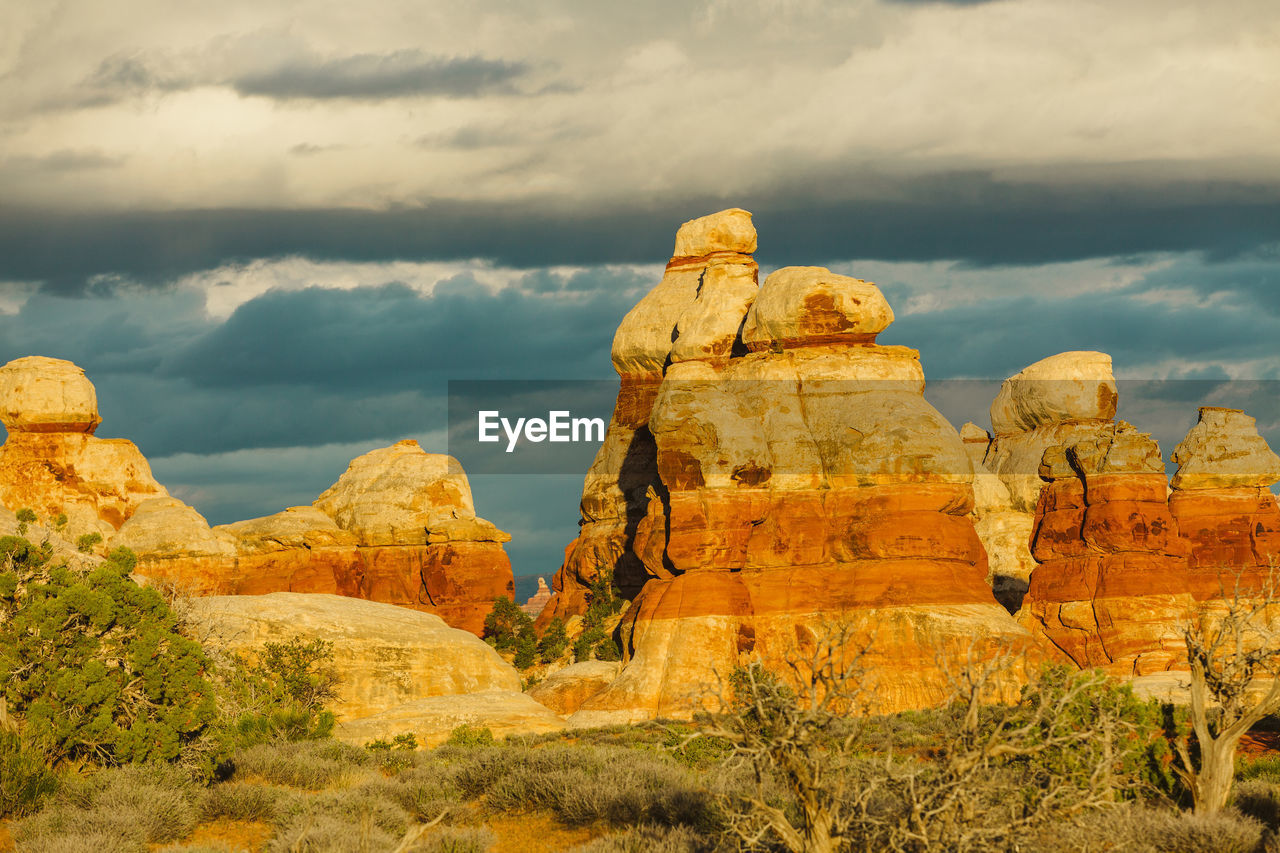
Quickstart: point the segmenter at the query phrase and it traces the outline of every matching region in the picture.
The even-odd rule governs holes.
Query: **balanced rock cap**
[[[29,356],[12,361],[0,368],[0,420],[10,432],[64,432],[93,433],[102,420],[98,413],[95,388],[81,368],[69,361],[39,356]]]
[[[992,426],[997,436],[1028,431],[1044,425],[1075,421],[1112,419],[1116,414],[1118,399],[1110,355],[1093,351],[1070,351],[1051,356],[1034,363],[1005,381],[991,406],[990,413]]]
[[[743,341],[750,349],[761,350],[775,343],[786,345],[832,342],[870,342],[894,321],[893,311],[881,292],[873,283],[834,273],[824,267],[785,267],[770,274],[761,287],[747,316],[743,330]]]
[[[1202,407],[1199,411],[1199,419],[1173,453],[1172,459],[1179,467],[1170,483],[1176,489],[1231,488],[1266,488],[1280,480],[1280,457],[1270,449],[1265,439],[1258,433],[1255,419],[1240,410],[1214,407]]]
[[[753,253],[757,246],[757,233],[752,221],[751,212],[737,208],[731,208],[685,222],[677,231],[673,259],[701,257],[719,252]]]

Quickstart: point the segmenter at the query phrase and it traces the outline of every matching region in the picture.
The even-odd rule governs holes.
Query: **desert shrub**
[[[37,521],[37,515],[32,509],[24,507],[19,509],[15,515],[18,524],[17,529],[18,536],[26,536],[28,531],[29,525]]]
[[[284,643],[266,643],[258,660],[252,663],[239,654],[225,653],[216,658],[213,671],[220,713],[224,720],[222,741],[225,752],[279,739],[293,741],[328,738],[335,724],[335,716],[324,706],[335,697],[339,680],[333,664],[332,644],[318,639],[308,642],[296,637]]]
[[[1259,779],[1280,785],[1280,755],[1267,754],[1252,758],[1242,758],[1237,762],[1236,778],[1242,781],[1254,779]]]
[[[26,743],[14,732],[0,731],[0,819],[25,816],[37,810],[43,801],[58,789],[58,777],[47,767],[47,758],[41,751]]]
[[[1126,802],[1112,807],[1085,811],[1071,819],[1039,829],[1022,839],[1018,849],[1027,853],[1059,853],[1077,850],[1122,850],[1126,853],[1248,853],[1258,848],[1262,828],[1256,822],[1226,810],[1211,818],[1201,817],[1169,808],[1155,808],[1132,802]]]
[[[524,670],[534,665],[538,659],[538,636],[531,620],[523,623],[518,631],[515,643],[515,653],[512,663],[517,669]]]
[[[266,853],[349,853],[354,850],[393,850],[400,839],[366,820],[353,820],[344,815],[299,813],[278,827],[275,835],[265,848]]]
[[[677,761],[687,767],[698,769],[705,769],[722,763],[732,753],[732,744],[721,738],[689,731],[686,727],[673,727],[669,732],[663,745]]]
[[[408,770],[384,782],[383,789],[385,794],[407,812],[412,819],[421,823],[429,823],[444,815],[446,820],[451,819],[459,813],[462,800],[460,792],[450,777],[435,767]]]
[[[448,745],[458,747],[482,747],[491,746],[496,742],[492,732],[488,727],[480,726],[473,726],[465,723],[453,728],[447,741]]]
[[[206,791],[200,802],[200,817],[206,821],[224,819],[240,821],[271,821],[275,814],[275,805],[280,795],[279,789],[266,785],[237,782],[228,782],[213,786]]]
[[[571,853],[694,853],[706,847],[706,841],[690,828],[684,826],[670,827],[651,825],[644,825],[608,835],[572,849]]]
[[[543,662],[549,663],[560,658],[568,646],[569,641],[564,620],[558,615],[549,622],[538,644],[538,653]]]
[[[496,841],[494,834],[485,827],[442,826],[434,829],[411,848],[416,853],[485,853],[492,848]]]
[[[1274,783],[1263,779],[1251,779],[1237,783],[1233,792],[1233,806],[1246,817],[1253,818],[1272,830],[1280,829],[1280,787]]]
[[[583,630],[573,645],[574,661],[584,661],[592,659],[615,661],[621,659],[621,653],[606,628],[625,603],[616,593],[611,572],[601,569],[586,594],[588,605],[582,621]]]
[[[95,546],[102,542],[103,538],[101,533],[95,532],[84,534],[79,536],[76,541],[77,550],[82,553],[88,553],[92,551]]]
[[[403,835],[409,824],[408,816],[390,795],[388,788],[381,779],[371,779],[366,783],[342,790],[327,790],[314,794],[291,794],[281,797],[276,803],[274,824],[279,828],[299,825],[299,818],[332,817],[353,826],[371,825],[386,833],[398,837]]]
[[[484,638],[499,650],[508,651],[515,649],[518,636],[524,626],[532,624],[532,619],[520,609],[514,601],[504,596],[494,598],[493,608],[484,620]]]
[[[285,695],[303,708],[320,709],[337,696],[338,676],[332,664],[333,644],[320,638],[305,643],[299,636],[283,643],[266,642],[262,649],[259,666],[267,677],[278,681]]]
[[[205,675],[210,662],[196,643],[180,634],[175,615],[157,591],[139,586],[129,576],[137,560],[128,549],[116,549],[103,564],[83,575],[50,562],[50,550],[16,537],[3,537],[0,546],[0,681],[10,710],[25,719],[24,733],[57,760],[83,759],[108,765],[150,761],[176,761],[217,719],[213,686]]]
[[[42,851],[89,848],[90,844],[99,843],[98,851],[126,851],[147,849],[145,845],[177,840],[189,835],[197,822],[192,800],[197,793],[184,772],[152,767],[128,767],[102,771],[78,786],[71,786],[43,811],[18,823],[13,834],[23,850]]]
[[[259,744],[236,753],[233,759],[234,772],[237,777],[252,776],[273,784],[313,790],[346,783],[367,772],[375,760],[366,750],[333,740],[282,742]]]
[[[614,748],[590,747],[550,747],[523,752],[492,780],[485,793],[488,806],[501,810],[545,808],[555,812],[564,822],[581,825],[599,821],[619,826],[648,822],[664,825],[709,825],[714,823],[714,806],[709,795],[689,771],[664,756]]]
[[[1101,768],[1110,773],[1115,795],[1129,799],[1152,792],[1168,794],[1174,790],[1177,780],[1172,768],[1173,752],[1164,734],[1164,713],[1159,703],[1135,698],[1131,687],[1090,673],[1080,673],[1060,665],[1043,666],[1037,678],[1023,689],[1018,711],[1006,721],[1010,726],[1034,725],[1048,745],[1012,760],[1034,780],[1064,780],[1068,784],[1082,783]],[[1066,731],[1095,731],[1103,737],[1085,738],[1060,737]],[[1043,708],[1051,708],[1053,713],[1042,713]]]

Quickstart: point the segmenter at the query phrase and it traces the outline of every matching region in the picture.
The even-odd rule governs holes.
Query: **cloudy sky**
[[[919,347],[929,378],[1003,378],[1033,360],[1066,349],[1105,349],[1123,377],[1280,380],[1280,15],[1273,0],[1219,2],[686,0],[640,3],[407,0],[178,3],[143,0],[0,1],[0,361],[32,353],[72,359],[98,384],[104,435],[135,439],[164,484],[220,523],[309,502],[359,453],[407,436],[443,452],[445,382],[453,378],[611,378],[607,348],[618,319],[659,277],[679,222],[731,205],[754,211],[763,268],[818,263],[880,283],[899,316],[882,341]],[[479,512],[513,533],[516,574],[550,573],[574,530],[581,473],[556,477],[472,477]]]

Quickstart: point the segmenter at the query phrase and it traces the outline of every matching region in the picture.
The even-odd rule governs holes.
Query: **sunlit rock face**
[[[0,418],[9,434],[0,451],[0,501],[11,510],[32,509],[42,521],[51,521],[61,514],[68,516],[67,530],[109,538],[145,501],[169,496],[166,490],[153,477],[146,459],[132,442],[121,439],[102,439],[92,435],[102,420],[98,413],[96,391],[82,369],[68,361],[36,356],[14,360],[0,368]]]
[[[291,508],[272,516],[212,528],[195,509],[172,497],[153,477],[146,459],[134,444],[124,439],[100,439],[93,434],[100,422],[93,385],[76,364],[31,356],[0,367],[0,417],[9,433],[0,451],[0,502],[10,512],[30,508],[45,525],[66,514],[62,535],[74,540],[88,533],[100,536],[98,551],[126,545],[139,555],[138,574],[172,583],[195,595],[288,591],[337,593],[437,613],[452,625],[479,633],[495,597],[515,593],[511,567],[502,545],[510,537],[476,515],[467,478],[452,457],[427,453],[410,440],[363,455],[312,506]]]
[[[557,730],[565,725],[554,712],[520,692],[520,674],[491,647],[465,631],[447,626],[438,616],[384,604],[331,595],[276,593],[264,595],[211,596],[193,602],[190,617],[211,653],[237,653],[253,661],[267,643],[282,643],[298,636],[330,642],[333,666],[338,676],[337,695],[331,705],[338,717],[337,737],[360,744],[412,733],[422,745],[437,745],[462,723],[487,727],[500,737],[514,733],[531,734]]]
[[[510,537],[475,514],[468,481],[453,457],[426,453],[413,441],[403,441],[356,458],[338,481],[310,506],[290,508],[273,515],[202,530],[196,522],[168,527],[189,531],[170,545],[139,538],[138,523],[132,519],[120,529],[119,539],[140,553],[139,572],[151,577],[177,582],[199,594],[260,594],[281,591],[331,593],[387,603],[438,614],[450,625],[479,634],[495,597],[514,595],[514,578],[503,545]]]
[[[1200,601],[1233,596],[1237,590],[1256,592],[1274,580],[1280,583],[1280,509],[1270,487],[1280,480],[1280,459],[1257,432],[1255,419],[1238,410],[1203,406],[1198,421],[1175,450],[1172,458],[1179,466],[1171,482],[1170,508],[1189,547],[1192,591]]]
[[[1141,676],[1186,665],[1181,630],[1194,611],[1188,567],[1188,546],[1171,511],[1160,450],[1151,437],[1120,421],[1089,439],[1048,448],[1044,453],[1040,473],[1046,483],[1038,502],[1032,551],[1037,562],[1019,618],[1034,632],[1040,632],[1082,668],[1099,667],[1119,676]]]
[[[1034,526],[1034,514],[1020,511],[1015,507],[1009,490],[1001,478],[987,470],[985,460],[991,444],[991,434],[974,424],[966,423],[961,430],[961,437],[974,469],[974,508],[971,514],[977,532],[987,554],[989,566],[988,580],[995,596],[1010,612],[1016,612],[1021,605],[1035,562],[1029,549]]]
[[[882,678],[877,694],[884,710],[927,705],[942,698],[940,663],[975,649],[980,658],[1004,647],[1034,648],[1034,641],[992,596],[985,553],[974,526],[973,466],[959,434],[923,397],[924,377],[916,350],[874,342],[894,316],[876,285],[816,267],[781,268],[757,288],[745,237],[728,248],[733,254],[674,257],[662,282],[626,316],[615,340],[614,361],[623,379],[618,411],[583,493],[583,533],[571,547],[547,612],[576,612],[594,568],[612,568],[634,601],[620,626],[626,664],[613,684],[585,701],[570,723],[592,724],[688,714],[712,693],[717,678],[756,655],[775,665],[817,643],[837,622],[872,647],[867,662]],[[727,211],[682,226],[681,234],[714,231],[719,216],[741,223],[742,211]]]

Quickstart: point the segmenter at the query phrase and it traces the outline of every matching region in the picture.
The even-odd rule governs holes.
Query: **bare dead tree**
[[[950,698],[932,717],[937,726],[924,749],[900,750],[893,745],[892,721],[870,718],[874,698],[865,661],[867,648],[847,626],[830,626],[806,651],[796,650],[774,674],[757,662],[735,672],[732,699],[722,699],[720,712],[708,716],[700,733],[725,739],[733,748],[733,759],[749,768],[753,785],[726,798],[730,830],[748,850],[773,843],[795,853],[823,853],[840,850],[887,851],[973,851],[999,849],[1035,830],[1115,802],[1120,792],[1138,787],[1137,772],[1131,751],[1136,727],[1131,718],[1136,700],[1101,673],[1046,669],[1018,691],[1027,663],[1018,655],[974,647],[959,661],[939,661]]]
[[[941,664],[951,686],[951,727],[930,762],[893,762],[887,753],[884,763],[889,788],[903,805],[894,825],[886,827],[883,849],[898,851],[972,851],[996,849],[1023,837],[1036,827],[1061,821],[1085,810],[1113,805],[1118,791],[1136,785],[1135,775],[1122,759],[1120,741],[1135,728],[1127,717],[1128,693],[1112,691],[1111,681],[1101,672],[1072,672],[1062,668],[1043,669],[1025,685],[1016,701],[1006,701],[1012,673],[1027,666],[1021,656],[1004,652],[979,660],[972,646],[962,669]]]
[[[867,673],[863,660],[866,648],[847,623],[827,626],[804,648],[795,648],[786,657],[779,674],[770,671],[757,661],[736,671],[726,690],[720,690],[720,711],[704,718],[701,734],[722,738],[732,746],[731,763],[745,764],[752,771],[753,789],[739,795],[745,808],[729,807],[730,831],[750,849],[773,837],[793,853],[832,853],[843,848],[856,819],[856,802],[865,801],[867,792],[850,791],[850,775],[844,771],[848,756],[862,736],[862,723],[870,706]],[[795,821],[769,794],[776,779],[797,803],[799,821]]]
[[[1234,779],[1236,751],[1241,737],[1260,720],[1280,709],[1280,635],[1270,624],[1277,603],[1275,580],[1276,565],[1273,558],[1271,576],[1258,590],[1242,590],[1238,579],[1230,599],[1224,596],[1225,611],[1206,611],[1187,625],[1184,631],[1190,674],[1190,702],[1191,732],[1195,738],[1194,751],[1187,733],[1183,733],[1174,741],[1180,765],[1175,769],[1191,791],[1196,814],[1214,814],[1226,806]]]

